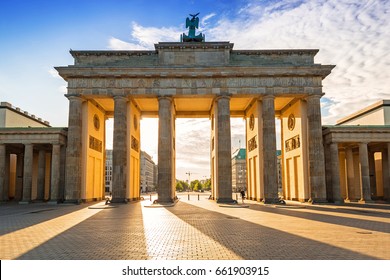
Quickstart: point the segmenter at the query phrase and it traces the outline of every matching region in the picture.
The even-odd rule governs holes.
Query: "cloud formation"
[[[337,65],[333,71],[323,82],[325,95],[322,100],[323,124],[333,124],[339,119],[353,112],[381,99],[390,99],[390,1],[384,0],[359,1],[355,0],[323,0],[313,1],[309,0],[271,1],[260,2],[255,0],[251,0],[241,7],[234,16],[218,15],[214,13],[209,14],[200,19],[202,32],[206,34],[207,41],[232,41],[235,45],[235,49],[269,49],[310,48],[321,49],[315,58],[316,63]],[[130,41],[133,43],[127,43],[115,38],[110,39],[110,48],[133,48],[154,49],[154,44],[158,41],[178,41],[178,36],[185,30],[183,26],[159,27],[145,27],[133,22]],[[205,162],[204,158],[198,159],[193,148],[206,150],[209,144],[209,132],[206,132],[206,126],[202,125],[195,120],[188,127],[193,129],[198,126],[199,130],[187,131],[187,138],[186,143],[177,142],[177,149],[182,151],[186,158],[178,158],[178,163]],[[195,144],[195,139],[205,145]],[[232,128],[233,134],[236,129]],[[210,18],[214,19],[208,22]]]

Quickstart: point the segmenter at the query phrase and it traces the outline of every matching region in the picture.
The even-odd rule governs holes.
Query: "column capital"
[[[230,100],[231,98],[231,94],[218,94],[215,98],[214,100],[217,101],[221,99],[226,99]]]
[[[158,96],[158,101],[166,99],[165,100],[173,101],[173,96],[167,95],[160,95],[162,96]]]
[[[122,94],[115,94],[113,97],[114,101],[115,100],[123,99],[121,100],[126,99],[124,100],[128,101],[128,97],[126,95]]]
[[[275,99],[275,95],[273,94],[266,94],[258,98],[259,101],[272,99],[273,100]]]
[[[304,97],[302,98],[307,101],[315,99],[321,99],[324,94],[324,93],[320,94],[311,94]]]

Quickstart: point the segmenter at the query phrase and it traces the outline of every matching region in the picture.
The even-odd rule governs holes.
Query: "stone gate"
[[[234,50],[231,42],[164,42],[155,44],[155,50],[135,51],[69,51],[74,58],[74,65],[56,68],[60,75],[68,82],[69,116],[68,138],[66,154],[65,201],[76,202],[103,198],[104,178],[105,118],[114,117],[113,168],[113,181],[112,202],[123,202],[140,199],[139,177],[140,163],[140,118],[145,117],[159,117],[158,148],[158,202],[172,202],[175,198],[175,119],[182,117],[206,117],[210,119],[211,133],[210,161],[211,165],[212,197],[219,202],[232,202],[231,143],[230,116],[246,118],[248,193],[250,199],[272,203],[278,201],[276,157],[276,143],[275,118],[280,118],[282,126],[282,144],[283,176],[290,192],[298,192],[301,200],[316,202],[326,201],[325,173],[320,104],[322,94],[322,81],[331,71],[334,66],[315,63],[314,58],[318,50],[309,49],[293,50]]]

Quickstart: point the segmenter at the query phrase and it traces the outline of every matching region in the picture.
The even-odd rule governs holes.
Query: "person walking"
[[[244,203],[245,195],[245,191],[243,190],[242,189],[240,193],[241,195],[243,205]]]

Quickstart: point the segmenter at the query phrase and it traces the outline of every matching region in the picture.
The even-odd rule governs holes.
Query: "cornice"
[[[286,76],[295,77],[320,77],[324,78],[331,73],[331,70],[336,66],[332,65],[322,65],[317,64],[308,66],[286,66],[282,67],[274,66],[247,66],[243,67],[235,66],[209,67],[169,67],[163,66],[131,68],[123,67],[84,67],[80,66],[54,67],[64,79],[75,78],[162,78],[238,78],[242,77],[246,78],[261,77],[282,77]]]

